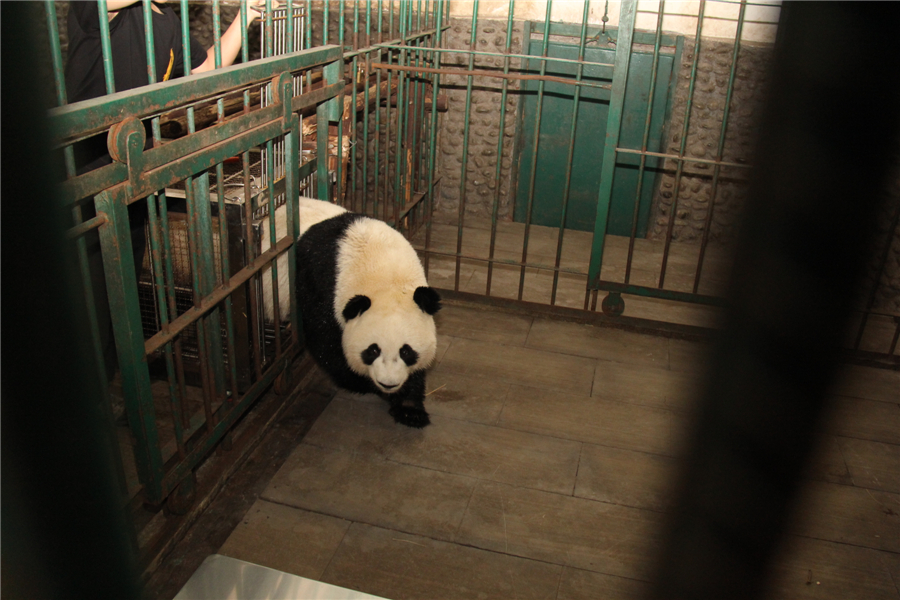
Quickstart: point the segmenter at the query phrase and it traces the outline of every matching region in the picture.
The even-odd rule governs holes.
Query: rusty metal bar
[[[101,212],[94,217],[82,222],[82,223],[67,230],[66,235],[67,239],[75,239],[100,226],[109,222],[107,215]]]
[[[502,79],[529,80],[561,83],[563,84],[611,90],[611,85],[605,84],[592,84],[554,76],[544,75],[522,75],[511,73],[505,73],[481,70],[475,70],[410,66],[376,63],[372,63],[372,68],[388,70],[434,74],[445,74],[465,76],[477,76]],[[531,57],[536,59],[541,57]]]
[[[150,354],[178,335],[188,326],[204,315],[270,263],[282,253],[293,245],[293,241],[286,236],[253,260],[250,264],[239,271],[228,280],[227,284],[215,289],[192,307],[171,322],[159,332],[147,340],[144,345],[145,353]]]

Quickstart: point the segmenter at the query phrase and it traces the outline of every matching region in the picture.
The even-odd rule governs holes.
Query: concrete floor
[[[438,315],[439,359],[429,376],[427,406],[434,424],[420,431],[394,424],[380,398],[338,392],[218,552],[275,569],[389,598],[638,598],[644,588],[668,500],[666,487],[677,466],[695,380],[703,367],[703,349],[695,343],[459,306],[448,306]],[[792,521],[788,543],[777,562],[772,598],[900,599],[900,372],[851,367],[838,388],[838,403],[823,435],[820,453],[806,475],[803,507]]]

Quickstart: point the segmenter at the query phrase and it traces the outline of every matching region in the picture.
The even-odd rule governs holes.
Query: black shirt
[[[94,0],[71,2],[68,17],[69,44],[66,71],[66,84],[69,103],[105,95],[106,91],[101,46],[98,5]],[[143,4],[139,2],[120,10],[109,23],[111,51],[116,92],[149,84],[148,73]],[[184,75],[181,30],[181,21],[170,7],[162,6],[162,14],[152,11],[153,36],[156,59],[156,81],[160,82]],[[197,68],[206,60],[207,52],[195,39],[190,37],[191,69]]]

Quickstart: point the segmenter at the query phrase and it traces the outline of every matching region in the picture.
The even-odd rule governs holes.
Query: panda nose
[[[391,385],[380,382],[378,382],[380,386],[386,390],[390,390],[395,388],[399,386],[396,384]]]

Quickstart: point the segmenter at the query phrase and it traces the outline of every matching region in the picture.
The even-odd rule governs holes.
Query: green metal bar
[[[163,266],[162,245],[159,218],[157,212],[156,195],[151,195],[147,197],[150,235],[151,266],[154,290],[156,294],[156,302],[161,328],[168,326],[169,318],[165,296],[165,281],[163,275]],[[171,344],[167,344],[165,348],[170,404],[172,412],[175,438],[177,451],[180,458],[185,457],[184,434],[182,423],[184,411],[182,404],[182,398],[179,394],[174,367]]]
[[[159,193],[159,200],[160,222],[162,236],[164,265],[166,280],[166,301],[168,305],[168,313],[173,317],[177,316],[177,307],[174,270],[172,259],[173,254],[171,246],[171,239],[168,218],[167,199],[165,193]],[[181,339],[175,339],[174,344],[174,370],[181,400],[186,398],[186,383],[182,353]],[[184,402],[181,402],[181,409],[182,424],[186,427],[189,421]],[[167,353],[167,365],[170,378],[173,371]],[[152,352],[145,352],[148,356]]]
[[[91,341],[91,345],[98,371],[98,375],[104,394],[108,395],[107,374],[100,339],[95,300],[91,283],[91,275],[85,239],[80,234],[76,240],[76,251],[86,304]],[[67,102],[63,64],[57,23],[56,4],[51,0],[46,0],[45,7],[56,91],[58,105],[63,107]],[[64,158],[67,177],[71,177],[75,174],[74,151],[70,145],[64,148]],[[83,221],[81,205],[73,204],[73,222],[80,225]]]
[[[150,354],[172,341],[188,327],[200,319],[231,294],[252,278],[256,276],[282,253],[289,249],[294,241],[286,237],[276,243],[253,259],[248,265],[237,272],[223,285],[215,289],[212,293],[201,299],[199,303],[186,310],[180,315],[172,320],[167,328],[158,332],[152,336],[144,343],[145,353]]]
[[[404,166],[406,162],[406,153],[411,150],[404,142],[404,133],[408,126],[408,108],[404,105],[405,99],[405,92],[408,92],[408,79],[402,71],[398,75],[396,115],[397,113],[397,126],[395,150],[395,177],[394,192],[393,221],[395,228],[400,229],[400,212],[404,204],[401,192],[405,192],[407,187],[404,177]],[[398,24],[401,37],[405,34],[407,26],[407,14],[411,3],[401,3]],[[398,64],[407,64],[408,56],[407,50],[402,50],[398,59]]]
[[[745,16],[746,4],[742,2],[739,13],[731,67],[727,87],[722,122],[716,156],[716,160],[721,160],[724,154],[725,140],[733,93],[737,63],[740,49],[740,45]],[[712,218],[715,207],[715,200],[718,189],[721,167],[717,164],[713,170],[713,179],[710,194],[709,205],[699,251],[697,270],[692,288],[694,293],[698,292],[704,264],[705,254],[712,222]],[[670,216],[674,217],[674,213]]]
[[[207,182],[205,188],[208,193],[208,176],[204,173],[195,178],[189,176],[185,181],[185,190],[192,285],[194,305],[198,305],[214,288],[214,268],[212,262],[213,250],[210,227],[212,222],[206,217],[209,210],[208,194],[204,194],[203,181]],[[214,377],[211,371],[211,348],[210,337],[218,328],[218,319],[215,320],[215,330],[212,326],[211,314],[196,323],[198,352],[202,391],[207,430],[211,430],[213,423],[212,398],[216,391]],[[218,309],[214,308],[211,312],[218,314]]]
[[[572,122],[570,130],[569,145],[566,166],[560,222],[557,243],[555,263],[556,268],[560,266],[564,239],[571,182],[577,120],[579,111],[581,88],[576,85],[573,99]],[[587,35],[587,23],[589,15],[589,3],[585,1],[583,11],[581,33],[579,45],[579,62],[576,72],[576,81],[580,82],[583,75],[583,65]],[[550,304],[555,306],[558,287],[559,272],[555,271],[553,275]]]
[[[287,41],[286,50],[287,53],[291,53],[295,51],[294,44],[294,27],[293,2],[291,0],[285,4],[286,13],[286,24],[285,28]]]
[[[265,24],[265,37],[264,41],[265,47],[265,57],[271,57],[275,55],[274,46],[274,36],[273,15],[271,9],[271,0],[265,0],[265,14],[264,18]]]
[[[371,70],[370,66],[371,62],[371,52],[366,52],[365,56],[364,97],[363,126],[363,151],[362,174],[362,200],[360,212],[367,215],[368,193],[369,186],[368,182],[369,146],[369,119],[370,109],[369,86]],[[371,0],[366,0],[366,45],[368,48],[371,38]],[[376,103],[375,111],[377,116],[378,108]]]
[[[101,54],[103,62],[105,83],[108,95],[115,92],[115,85],[110,39],[109,21],[107,17],[108,11],[106,0],[97,0],[101,45]]]
[[[211,451],[225,433],[234,426],[239,419],[268,388],[276,378],[283,370],[299,349],[295,346],[287,350],[283,356],[275,360],[255,384],[244,395],[234,406],[226,411],[220,408],[217,424],[208,432],[207,436],[201,438],[192,447],[185,460],[177,462],[166,474],[161,486],[161,491],[166,494],[176,487],[199,461]]]
[[[342,162],[343,144],[343,118],[344,96],[343,94],[339,97],[340,113],[337,118],[336,165],[336,174],[337,186],[336,201],[343,204],[345,200],[346,194],[343,184]],[[345,7],[344,0],[340,0],[339,5],[340,14],[339,17],[339,45],[344,51],[344,11]],[[345,61],[340,61],[340,78],[344,79],[344,73]],[[353,82],[353,88],[355,92],[355,74],[351,79]]]
[[[694,54],[689,81],[688,97],[685,108],[679,154],[682,158],[685,153],[690,121],[690,116],[693,100],[693,94],[701,46],[701,32],[705,9],[705,0],[701,0],[699,8],[695,39]],[[658,287],[663,289],[668,260],[668,255],[674,229],[675,215],[677,214],[678,192],[680,188],[684,162],[677,162],[673,198],[667,229]]]
[[[525,54],[503,53],[502,57],[517,58],[523,59],[537,63],[554,63],[580,65],[586,65],[597,69],[597,78],[606,79],[610,78],[612,74],[614,65],[606,63],[600,63],[582,60],[552,57],[541,57]],[[438,49],[428,48],[427,52],[436,53],[470,54],[477,56],[484,56],[497,57],[499,53],[490,51],[481,51],[469,49]],[[414,47],[406,46],[392,42],[376,44],[373,47],[380,48],[398,50],[407,49],[414,49]],[[431,32],[424,32],[425,35]]]
[[[112,322],[129,424],[136,443],[134,448],[136,467],[148,501],[160,500],[163,463],[159,446],[154,405],[150,387],[149,371],[145,360],[142,329],[137,290],[137,281],[132,253],[131,235],[126,204],[121,197],[104,191],[95,198],[98,211],[106,213],[109,223],[99,231]]]
[[[277,261],[272,261],[269,274],[272,293],[273,317],[275,329],[275,352],[277,358],[282,352],[281,344],[280,319],[281,308],[279,304],[278,268]],[[270,246],[275,244],[277,239],[276,228],[276,196],[274,192],[273,176],[267,187],[268,222]],[[266,145],[266,167],[268,173],[274,174],[274,150],[273,143],[270,139]]]
[[[499,122],[499,132],[497,144],[497,160],[495,168],[494,183],[495,183],[491,217],[491,230],[489,246],[489,257],[490,261],[488,265],[485,296],[490,296],[492,281],[496,242],[500,195],[503,151],[506,128],[506,107],[508,96],[509,79],[502,79],[501,106]],[[513,25],[514,7],[515,0],[510,0],[507,9],[507,31],[505,48],[503,73],[508,74],[511,66],[509,54],[511,49]],[[433,111],[437,109],[433,106]]]
[[[632,0],[624,0],[621,6],[619,36],[616,50],[612,97],[610,102],[601,171],[597,210],[589,271],[588,287],[596,290],[600,276],[616,159],[616,154],[624,105],[625,90],[632,46],[632,35],[636,14],[636,2]]]
[[[327,46],[255,61],[248,64],[236,65],[143,87],[139,90],[129,90],[112,95],[71,104],[48,111],[49,122],[58,144],[76,140],[107,129],[122,120],[121,115],[127,114],[140,119],[193,102],[219,95],[225,90],[248,86],[271,79],[274,73],[285,71],[295,72],[329,63],[340,58],[340,49],[335,46]]]
[[[56,3],[52,0],[46,0],[44,1],[46,15],[48,38],[50,45],[51,57],[57,102],[58,107],[67,104],[64,71],[64,66],[62,58],[56,11]]]
[[[517,298],[522,301],[524,292],[525,268],[524,264],[527,263],[527,255],[529,240],[535,188],[536,168],[539,144],[545,82],[541,79],[539,82],[537,104],[535,118],[535,128],[532,152],[532,157],[528,196],[526,211],[525,226],[522,255],[522,261],[523,265],[520,271],[520,277]],[[549,37],[549,30],[547,26],[549,22],[552,8],[552,0],[548,0],[546,6],[544,35],[542,45],[542,57],[548,57]],[[546,75],[547,62],[543,61],[540,68],[540,76]]]
[[[626,284],[630,283],[631,268],[633,261],[635,239],[637,234],[638,221],[640,210],[640,200],[642,191],[644,175],[646,167],[647,152],[657,77],[657,71],[659,62],[660,42],[662,34],[662,23],[665,10],[665,1],[661,0],[658,13],[656,35],[651,70],[651,81],[648,96],[648,103],[645,118],[645,125],[642,140],[641,150],[634,204],[631,233],[630,233],[624,280]]]
[[[587,33],[590,38],[587,43],[598,42],[602,44],[608,40],[617,45],[621,29],[621,15],[620,18],[620,28],[607,28],[604,34],[602,26],[589,25]],[[551,36],[578,37],[580,32],[580,24],[549,22],[549,31]],[[655,44],[655,34],[650,32],[632,31],[632,41],[636,44],[649,46]],[[668,47],[676,46],[678,35],[665,34],[662,39],[662,45]],[[539,22],[535,24],[534,33],[544,34],[544,25]]]
[[[432,81],[432,94],[433,98],[431,118],[431,126],[429,146],[428,175],[427,179],[426,200],[425,247],[430,248],[433,222],[432,217],[435,205],[434,194],[434,179],[436,164],[436,149],[438,116],[436,108],[436,100],[440,91],[440,74],[434,73]],[[442,30],[443,5],[438,11],[438,1],[442,4],[443,0],[439,0],[434,4],[436,27],[436,34],[432,41],[433,48],[442,44]],[[427,277],[429,270],[430,254],[426,253],[424,257],[424,269]]]
[[[322,27],[323,35],[323,44],[328,45],[329,29],[329,24],[330,20],[329,11],[330,0],[324,0],[323,5],[323,29]]]
[[[470,73],[467,77],[464,126],[460,173],[459,201],[457,223],[457,253],[461,254],[462,250],[463,238],[466,194],[468,151],[473,84],[473,77]],[[477,28],[478,0],[474,0],[473,7],[473,12],[471,24],[470,49],[476,48]],[[461,265],[461,258],[457,257],[455,264],[454,290],[459,290],[459,284]],[[474,67],[474,55],[469,54],[468,70],[472,71]]]
[[[328,147],[328,129],[329,121],[338,121],[341,117],[341,106],[338,100],[334,98],[325,103],[318,105],[316,110],[317,120],[317,155],[319,159],[317,171],[318,175],[318,197],[323,200],[329,200]],[[336,83],[342,79],[343,62],[339,59],[326,65],[323,70],[323,75],[326,85]]]

